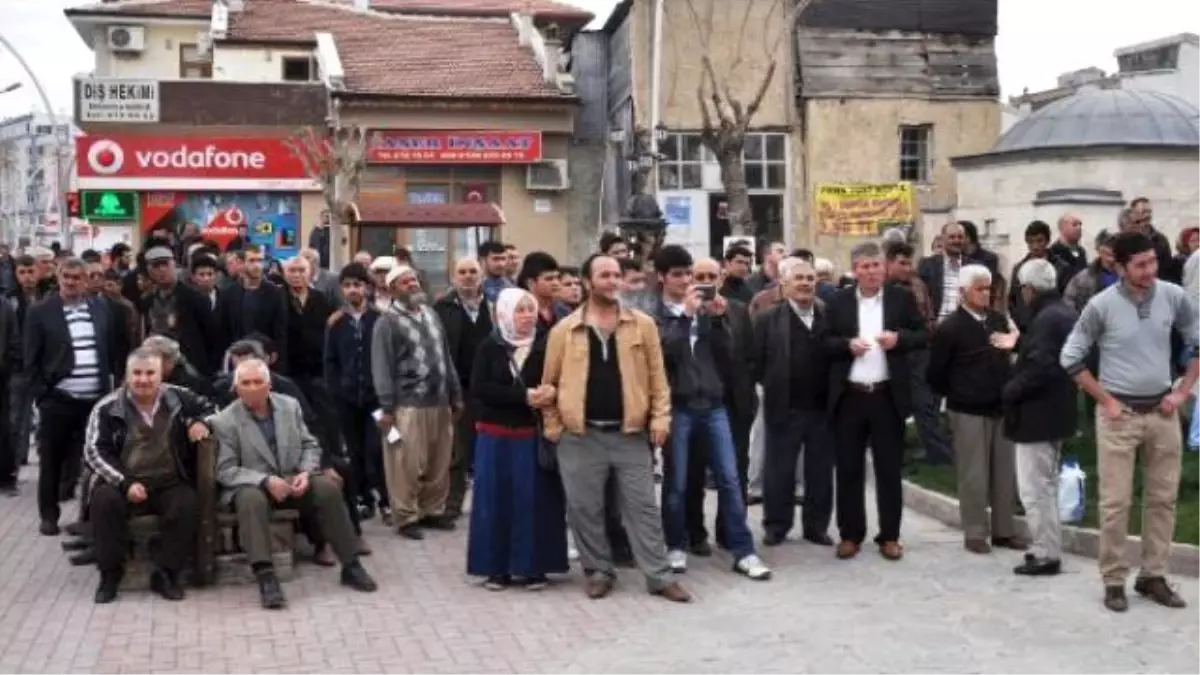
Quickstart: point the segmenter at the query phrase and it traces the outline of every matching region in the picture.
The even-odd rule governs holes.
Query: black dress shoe
[[[182,601],[185,597],[185,592],[182,586],[180,585],[176,574],[163,570],[156,570],[151,574],[150,583],[150,589],[165,599],[172,601]]]
[[[786,536],[777,533],[767,532],[764,536],[762,542],[764,546],[773,547],[783,544],[786,540]]]
[[[761,505],[763,502],[763,497],[760,495],[755,495],[753,494],[748,496],[747,502],[747,506],[752,506]]]
[[[101,573],[100,581],[94,596],[94,600],[95,604],[107,604],[113,602],[117,597],[121,581],[123,577],[123,571],[109,571]]]
[[[1105,586],[1104,606],[1111,611],[1120,613],[1128,610],[1128,602],[1124,586]]]
[[[398,530],[399,535],[408,539],[417,541],[425,539],[425,535],[419,524],[414,523],[400,527]]]
[[[713,555],[713,551],[712,547],[707,540],[701,540],[691,546],[690,549],[691,554],[700,557],[710,557]]]
[[[96,564],[96,560],[93,549],[89,547],[83,550],[68,556],[69,563],[74,566],[87,566]]]
[[[85,550],[91,547],[91,542],[81,537],[60,542],[61,547],[64,552],[75,552]]]
[[[273,570],[264,570],[256,574],[257,581],[260,593],[260,603],[263,608],[272,610],[285,608],[287,603],[278,578]]]
[[[804,540],[817,545],[832,547],[835,543],[827,533],[816,533],[814,534],[804,534],[803,537]]]
[[[1038,558],[1032,554],[1025,554],[1023,564],[1016,566],[1013,570],[1014,574],[1026,576],[1052,576],[1061,573],[1061,561],[1057,559],[1043,558]]]
[[[44,520],[40,522],[39,531],[42,536],[55,536],[59,535],[61,531],[56,521]]]
[[[80,537],[88,535],[88,528],[85,523],[78,521],[74,521],[64,527],[65,531],[72,536]]]
[[[456,527],[454,517],[447,513],[442,515],[432,516],[428,516],[420,520],[420,525],[426,528],[443,531],[454,531]]]
[[[377,584],[358,561],[356,561],[342,568],[341,575],[341,583],[355,590],[362,592],[374,592],[378,588]]]

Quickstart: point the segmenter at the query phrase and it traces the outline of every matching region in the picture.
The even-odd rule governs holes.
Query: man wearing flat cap
[[[216,369],[221,352],[220,335],[208,300],[195,289],[180,281],[176,270],[174,253],[168,243],[160,240],[150,240],[145,249],[144,256],[147,272],[153,287],[141,296],[137,305],[143,321],[144,335],[162,335],[178,342],[183,356],[204,375],[211,375]]]
[[[455,522],[445,514],[449,488],[453,419],[463,408],[463,393],[442,324],[422,290],[415,270],[405,265],[395,265],[385,279],[391,302],[390,308],[376,321],[373,331],[371,360],[372,378],[381,411],[379,422],[383,442],[384,468],[394,512],[394,523],[400,535],[416,540],[424,538],[423,528],[452,530]]]

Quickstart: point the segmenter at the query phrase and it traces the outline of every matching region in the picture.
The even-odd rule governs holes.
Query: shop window
[[[786,149],[786,139],[783,133],[750,133],[746,135],[743,151],[743,158],[746,175],[747,187],[752,190],[782,190],[786,188],[787,174]]]
[[[427,204],[446,204],[450,202],[450,197],[451,191],[449,186],[441,185],[429,185],[413,184],[409,183],[406,188],[406,199],[407,203],[420,205]]]
[[[698,189],[702,188],[702,167],[706,154],[699,134],[689,133],[670,133],[659,146],[660,159],[658,163],[658,174],[659,190]]]
[[[211,59],[201,53],[197,44],[179,44],[179,70],[181,79],[212,79],[212,66]]]
[[[932,155],[931,146],[933,129],[932,125],[902,125],[899,130],[900,143],[899,180],[917,183],[926,183],[930,181],[932,162]]]

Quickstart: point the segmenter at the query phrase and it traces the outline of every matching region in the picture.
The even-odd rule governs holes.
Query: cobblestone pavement
[[[617,593],[600,602],[585,599],[577,573],[542,593],[483,591],[463,575],[465,532],[436,533],[423,542],[402,541],[373,521],[367,529],[376,553],[365,562],[381,583],[381,592],[365,596],[339,587],[336,572],[304,564],[286,588],[291,608],[280,613],[259,610],[255,588],[242,586],[193,591],[183,603],[169,603],[147,593],[125,593],[114,605],[93,606],[95,570],[69,567],[56,539],[36,535],[33,471],[25,470],[22,497],[0,500],[0,672],[393,672],[1056,672],[1196,672],[1198,657],[1197,581],[1181,580],[1190,610],[1167,610],[1131,596],[1131,611],[1118,617],[1102,609],[1095,562],[1070,558],[1066,574],[1051,580],[1018,579],[1009,572],[1017,554],[969,555],[962,551],[958,533],[912,513],[905,518],[906,559],[888,563],[870,551],[851,562],[836,562],[830,550],[793,542],[763,554],[776,571],[775,580],[759,585],[731,574],[725,557],[695,560],[684,581],[697,597],[692,605],[678,606],[646,595],[636,573],[623,571]]]

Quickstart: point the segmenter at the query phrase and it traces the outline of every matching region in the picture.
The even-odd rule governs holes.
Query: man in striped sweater
[[[57,293],[28,310],[23,335],[24,361],[28,366],[31,393],[38,406],[40,418],[38,445],[40,460],[38,502],[41,534],[51,537],[59,533],[59,486],[65,472],[80,464],[86,421],[95,402],[114,388],[114,381],[121,378],[129,346],[123,325],[112,316],[104,299],[86,296],[86,267],[80,259],[68,258],[59,264]]]

